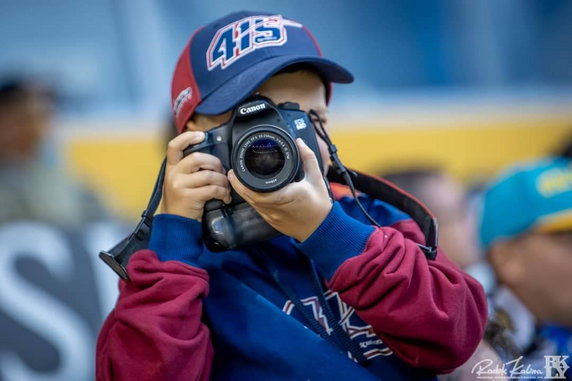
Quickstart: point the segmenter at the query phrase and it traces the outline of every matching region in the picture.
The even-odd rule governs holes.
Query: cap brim
[[[349,83],[353,82],[353,75],[347,70],[341,66],[327,59],[318,57],[295,57],[281,56],[268,59],[257,64],[249,68],[225,83],[206,97],[196,108],[195,112],[207,115],[217,115],[226,112],[235,107],[255,91],[262,83],[282,69],[292,64],[301,63],[306,63],[316,69],[317,71],[326,81],[338,83]]]
[[[556,232],[561,231],[572,230],[572,209],[571,209],[544,217],[537,222],[534,229],[535,231],[546,232]]]

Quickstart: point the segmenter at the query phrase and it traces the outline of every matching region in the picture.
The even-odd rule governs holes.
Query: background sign
[[[101,249],[108,249],[126,235],[126,229],[114,223],[106,222],[91,224],[76,231],[64,230],[43,223],[22,221],[15,223],[0,225],[0,381],[30,381],[39,380],[78,381],[94,379],[95,344],[100,326],[116,301],[118,277],[96,256]]]

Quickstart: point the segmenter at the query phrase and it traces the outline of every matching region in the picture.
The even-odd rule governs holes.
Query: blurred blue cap
[[[484,249],[488,250],[495,242],[512,238],[529,231],[550,231],[572,230],[572,162],[562,158],[553,158],[520,165],[512,168],[493,183],[484,195],[482,215],[480,229],[480,238]]]

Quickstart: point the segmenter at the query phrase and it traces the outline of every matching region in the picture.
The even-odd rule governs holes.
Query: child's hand
[[[205,133],[196,131],[188,131],[181,134],[169,142],[167,152],[167,161],[161,208],[162,213],[178,215],[200,221],[203,214],[204,205],[208,200],[218,199],[229,204],[231,200],[229,183],[220,160],[216,157],[207,153],[195,152],[183,158],[183,152],[189,145],[198,144],[204,140]]]
[[[292,183],[277,191],[269,193],[259,193],[246,188],[236,177],[233,171],[229,171],[228,177],[232,186],[240,196],[244,198],[269,224],[282,233],[296,239],[301,242],[308,238],[318,227],[330,212],[332,205],[318,162],[314,153],[301,139],[296,139],[303,165],[305,176],[301,181]]]

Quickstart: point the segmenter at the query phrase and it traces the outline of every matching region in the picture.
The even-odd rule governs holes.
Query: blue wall
[[[392,0],[326,1],[231,0],[227,1],[151,0],[42,0],[0,0],[0,77],[22,72],[48,77],[61,91],[65,113],[84,116],[115,115],[158,117],[168,108],[171,70],[180,50],[196,27],[234,10],[255,9],[274,11],[303,22],[317,37],[325,54],[347,66],[356,75],[356,84],[336,90],[336,103],[348,103],[357,93],[373,99],[393,90],[412,94],[420,90],[515,91],[522,89],[572,89],[572,2],[564,0],[486,0],[396,1]]]

